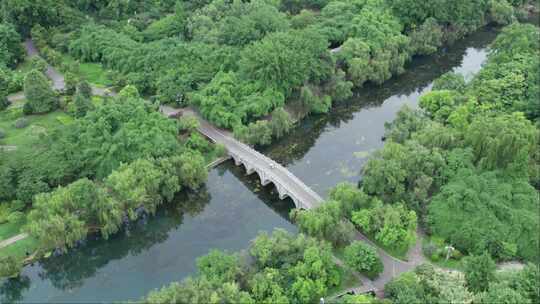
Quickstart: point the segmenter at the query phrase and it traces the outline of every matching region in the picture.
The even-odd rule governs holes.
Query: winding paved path
[[[52,82],[52,87],[57,91],[61,91],[65,90],[65,80],[63,75],[57,70],[52,66],[48,64],[47,68],[45,73]],[[28,57],[39,56],[39,53],[34,43],[31,39],[27,39],[24,44]],[[112,96],[117,95],[113,92],[106,88],[99,88],[101,87],[91,86],[92,94],[98,96],[103,96],[108,95]],[[24,92],[19,92],[8,96],[8,101],[12,103],[18,101],[23,100],[25,97]]]
[[[28,234],[26,233],[22,233],[20,234],[19,234],[7,239],[0,242],[0,249],[10,245],[20,240],[24,239],[28,237]]]

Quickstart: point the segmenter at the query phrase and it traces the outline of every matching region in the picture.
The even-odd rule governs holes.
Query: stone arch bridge
[[[193,115],[198,118],[200,125],[198,130],[215,143],[221,144],[225,147],[237,166],[243,165],[245,167],[247,174],[257,173],[263,186],[267,185],[271,183],[276,187],[280,199],[291,198],[297,209],[310,209],[319,206],[323,201],[321,197],[285,168],[278,163],[252,148],[236,140],[230,133],[218,129],[200,117],[194,112],[188,109],[181,110],[168,107],[162,106],[160,110],[164,114],[170,117],[176,116],[180,110],[185,114]]]

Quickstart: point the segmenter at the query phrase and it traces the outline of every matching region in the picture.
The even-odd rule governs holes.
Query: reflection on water
[[[310,117],[306,119],[287,137],[263,151],[263,152],[286,166],[297,176],[322,196],[327,196],[329,189],[343,181],[357,182],[361,179],[360,171],[368,156],[383,145],[381,138],[384,133],[384,124],[393,120],[401,107],[405,105],[416,107],[421,94],[431,89],[433,80],[445,73],[452,70],[469,78],[480,69],[487,56],[487,46],[497,35],[497,29],[483,29],[450,48],[434,56],[415,58],[409,66],[407,72],[387,82],[382,86],[367,86],[358,91],[351,101],[334,107],[329,114]]]
[[[199,192],[179,195],[172,204],[160,209],[156,216],[141,220],[108,240],[92,239],[66,255],[45,260],[25,268],[20,279],[2,281],[0,287],[1,301],[46,302],[107,302],[141,298],[151,290],[186,277],[195,272],[195,260],[212,248],[235,250],[246,248],[259,231],[281,227],[294,232],[297,228],[288,221],[288,213],[293,206],[290,200],[280,201],[271,186],[262,187],[255,176],[247,176],[243,170],[228,162],[211,171],[205,188]],[[382,146],[381,136],[384,132],[384,123],[393,120],[398,110],[404,105],[416,106],[419,95],[430,88],[432,81],[444,73],[451,70],[467,75],[478,71],[486,56],[486,47],[496,36],[495,30],[483,30],[438,55],[414,59],[408,68],[408,72],[389,81],[380,87],[368,86],[358,92],[352,101],[335,107],[328,115],[314,116],[303,121],[290,135],[263,151],[286,166],[303,181],[325,197],[330,187],[344,180],[356,182],[360,179],[360,170],[368,155]]]
[[[26,267],[20,280],[5,280],[0,289],[2,296],[2,302],[17,300],[28,302],[116,301],[140,298],[151,290],[162,286],[174,281],[178,281],[195,272],[195,259],[207,253],[212,247],[234,251],[246,248],[260,230],[270,231],[277,226],[292,232],[296,232],[296,227],[289,222],[287,215],[293,205],[291,200],[280,201],[277,196],[261,187],[255,176],[246,177],[243,171],[229,162],[210,172],[206,187],[196,193],[182,194],[175,198],[175,202],[159,210],[156,216],[147,218],[133,224],[124,231],[112,237],[107,241],[100,239],[91,239],[79,248],[65,255],[44,260],[32,266]]]

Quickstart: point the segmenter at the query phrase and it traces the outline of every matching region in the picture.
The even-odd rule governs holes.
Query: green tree
[[[219,285],[228,282],[235,281],[240,274],[240,268],[238,256],[220,251],[216,250],[211,250],[207,255],[197,258],[197,268],[200,276],[209,281]]]
[[[540,132],[520,113],[514,113],[512,114],[500,115],[493,117],[481,115],[477,116],[470,125],[465,135],[465,142],[473,148],[474,153],[476,160],[482,168],[489,170],[500,169],[509,169],[517,174],[527,174],[527,168],[530,158],[537,146]]]
[[[270,127],[272,131],[272,135],[280,139],[283,135],[287,134],[292,126],[292,120],[288,112],[281,107],[275,109],[272,113],[272,117],[270,123]]]
[[[242,76],[261,82],[264,87],[270,87],[275,88],[284,93],[286,97],[290,96],[293,90],[300,87],[308,80],[320,80],[325,78],[331,73],[330,66],[321,62],[321,58],[325,58],[329,59],[327,48],[327,42],[321,34],[313,30],[294,30],[287,32],[280,32],[269,34],[261,40],[250,45],[243,50],[241,56],[241,60],[239,64]]]
[[[447,72],[435,80],[433,86],[432,90],[449,90],[454,91],[463,92],[466,86],[465,77],[461,74],[451,72]]]
[[[488,253],[484,252],[482,255],[476,256],[471,256],[466,258],[464,262],[464,269],[465,277],[467,284],[468,288],[472,291],[476,292],[485,291],[488,289],[490,282],[494,281],[496,265],[495,264]]]
[[[46,249],[59,248],[65,250],[86,237],[88,230],[88,225],[92,222],[93,216],[91,209],[92,204],[101,204],[98,202],[105,199],[104,194],[94,183],[87,179],[81,179],[65,187],[60,187],[50,193],[44,193],[36,195],[34,200],[33,209],[28,216],[28,229],[30,234],[38,240],[41,247]]]
[[[538,258],[537,248],[539,240],[535,232],[539,226],[539,219],[529,211],[537,209],[540,202],[533,187],[525,180],[514,179],[506,177],[499,177],[495,172],[489,172],[478,174],[465,169],[460,171],[449,183],[442,188],[440,193],[434,196],[428,209],[428,222],[432,232],[442,237],[461,251],[476,254],[481,254],[486,250],[494,257],[498,259],[511,259],[514,255],[530,260],[534,260]]]
[[[389,205],[384,205],[379,201],[374,201],[372,206],[368,209],[364,209],[352,212],[352,222],[358,226],[364,232],[375,237],[375,239],[385,246],[396,249],[408,248],[415,240],[415,233],[417,225],[417,217],[415,212],[411,210],[407,210],[403,204]]]
[[[168,185],[176,185],[176,190],[180,189],[178,182],[178,178],[174,176],[170,176],[150,161],[145,159],[139,159],[127,165],[121,165],[117,170],[112,172],[105,180],[105,186],[109,189],[122,205],[122,210],[125,210],[132,221],[138,217],[136,209],[142,207],[151,214],[155,213],[157,206],[163,202],[164,198],[161,194],[163,184]],[[170,183],[169,179],[174,179]]]
[[[0,111],[4,110],[5,109],[9,106],[10,103],[5,92],[1,91],[0,92]]]
[[[336,245],[341,245],[348,244],[352,238],[354,233],[354,230],[350,223],[344,221],[340,203],[336,201],[329,201],[315,209],[311,209],[306,211],[302,210],[294,209],[291,212],[291,217],[296,223],[301,231],[311,236],[327,240]]]
[[[254,300],[258,302],[271,303],[281,303],[286,304],[291,303],[289,299],[286,295],[286,288],[282,287],[284,278],[277,269],[270,268],[266,268],[262,271],[256,273],[253,277],[248,283],[251,295],[253,296]]]
[[[5,65],[11,68],[15,68],[18,64],[24,60],[24,51],[21,45],[21,38],[19,34],[11,24],[2,22],[4,23],[0,23],[0,66]]]
[[[22,268],[22,263],[12,256],[5,256],[0,258],[0,277],[18,277]]]
[[[331,200],[338,201],[340,204],[341,211],[344,217],[350,219],[353,211],[356,211],[362,208],[366,208],[370,205],[371,199],[361,190],[353,184],[344,182],[337,185],[330,192],[329,197]]]
[[[443,37],[444,33],[442,28],[434,18],[428,18],[424,23],[410,33],[410,42],[411,52],[414,54],[424,55],[428,55],[436,52],[443,42]]]
[[[420,97],[420,107],[426,111],[430,117],[439,122],[445,123],[453,112],[459,101],[456,93],[452,91],[444,90],[439,91],[433,91],[425,94]]]
[[[525,304],[532,303],[531,300],[524,297],[517,291],[506,286],[498,284],[490,284],[489,289],[485,292],[479,294],[475,300],[475,303],[486,304],[496,303],[515,304]]]
[[[55,93],[51,87],[45,75],[35,70],[31,70],[26,76],[24,82],[24,91],[27,101],[24,107],[24,111],[26,114],[45,113],[55,110],[58,106],[58,99]]]
[[[366,274],[369,278],[374,278],[378,276],[378,274],[382,272],[384,267],[376,249],[360,241],[354,241],[349,245],[345,248],[344,253],[345,262],[347,266],[354,270]]]
[[[83,94],[78,93],[74,96],[75,116],[78,117],[84,117],[88,111],[90,111],[94,108],[91,100],[83,95]]]
[[[76,89],[78,94],[79,94],[88,99],[90,99],[92,96],[92,89],[90,85],[87,81],[83,80],[77,84],[77,88]],[[138,94],[133,97],[139,97]]]

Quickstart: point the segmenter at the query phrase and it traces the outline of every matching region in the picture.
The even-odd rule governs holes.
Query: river
[[[262,187],[255,176],[247,176],[242,168],[236,167],[229,161],[211,170],[205,187],[197,193],[182,193],[175,198],[175,202],[160,209],[156,216],[143,219],[107,240],[91,239],[65,255],[46,259],[24,268],[20,279],[0,281],[0,301],[5,302],[107,302],[139,299],[151,290],[194,274],[196,258],[207,253],[212,248],[234,251],[245,249],[259,231],[271,231],[278,226],[294,233],[298,229],[288,221],[288,213],[294,204],[289,200],[280,201],[271,186]],[[368,86],[356,93],[352,101],[335,106],[329,114],[310,117],[304,120],[287,136],[262,151],[285,166],[324,198],[335,184],[343,181],[358,182],[361,178],[360,171],[369,154],[383,146],[384,122],[392,122],[402,105],[417,106],[419,96],[430,89],[434,79],[446,72],[453,70],[469,77],[478,71],[486,58],[488,45],[496,36],[497,30],[485,28],[435,55],[415,58],[408,66],[407,72],[387,82],[382,86]]]

